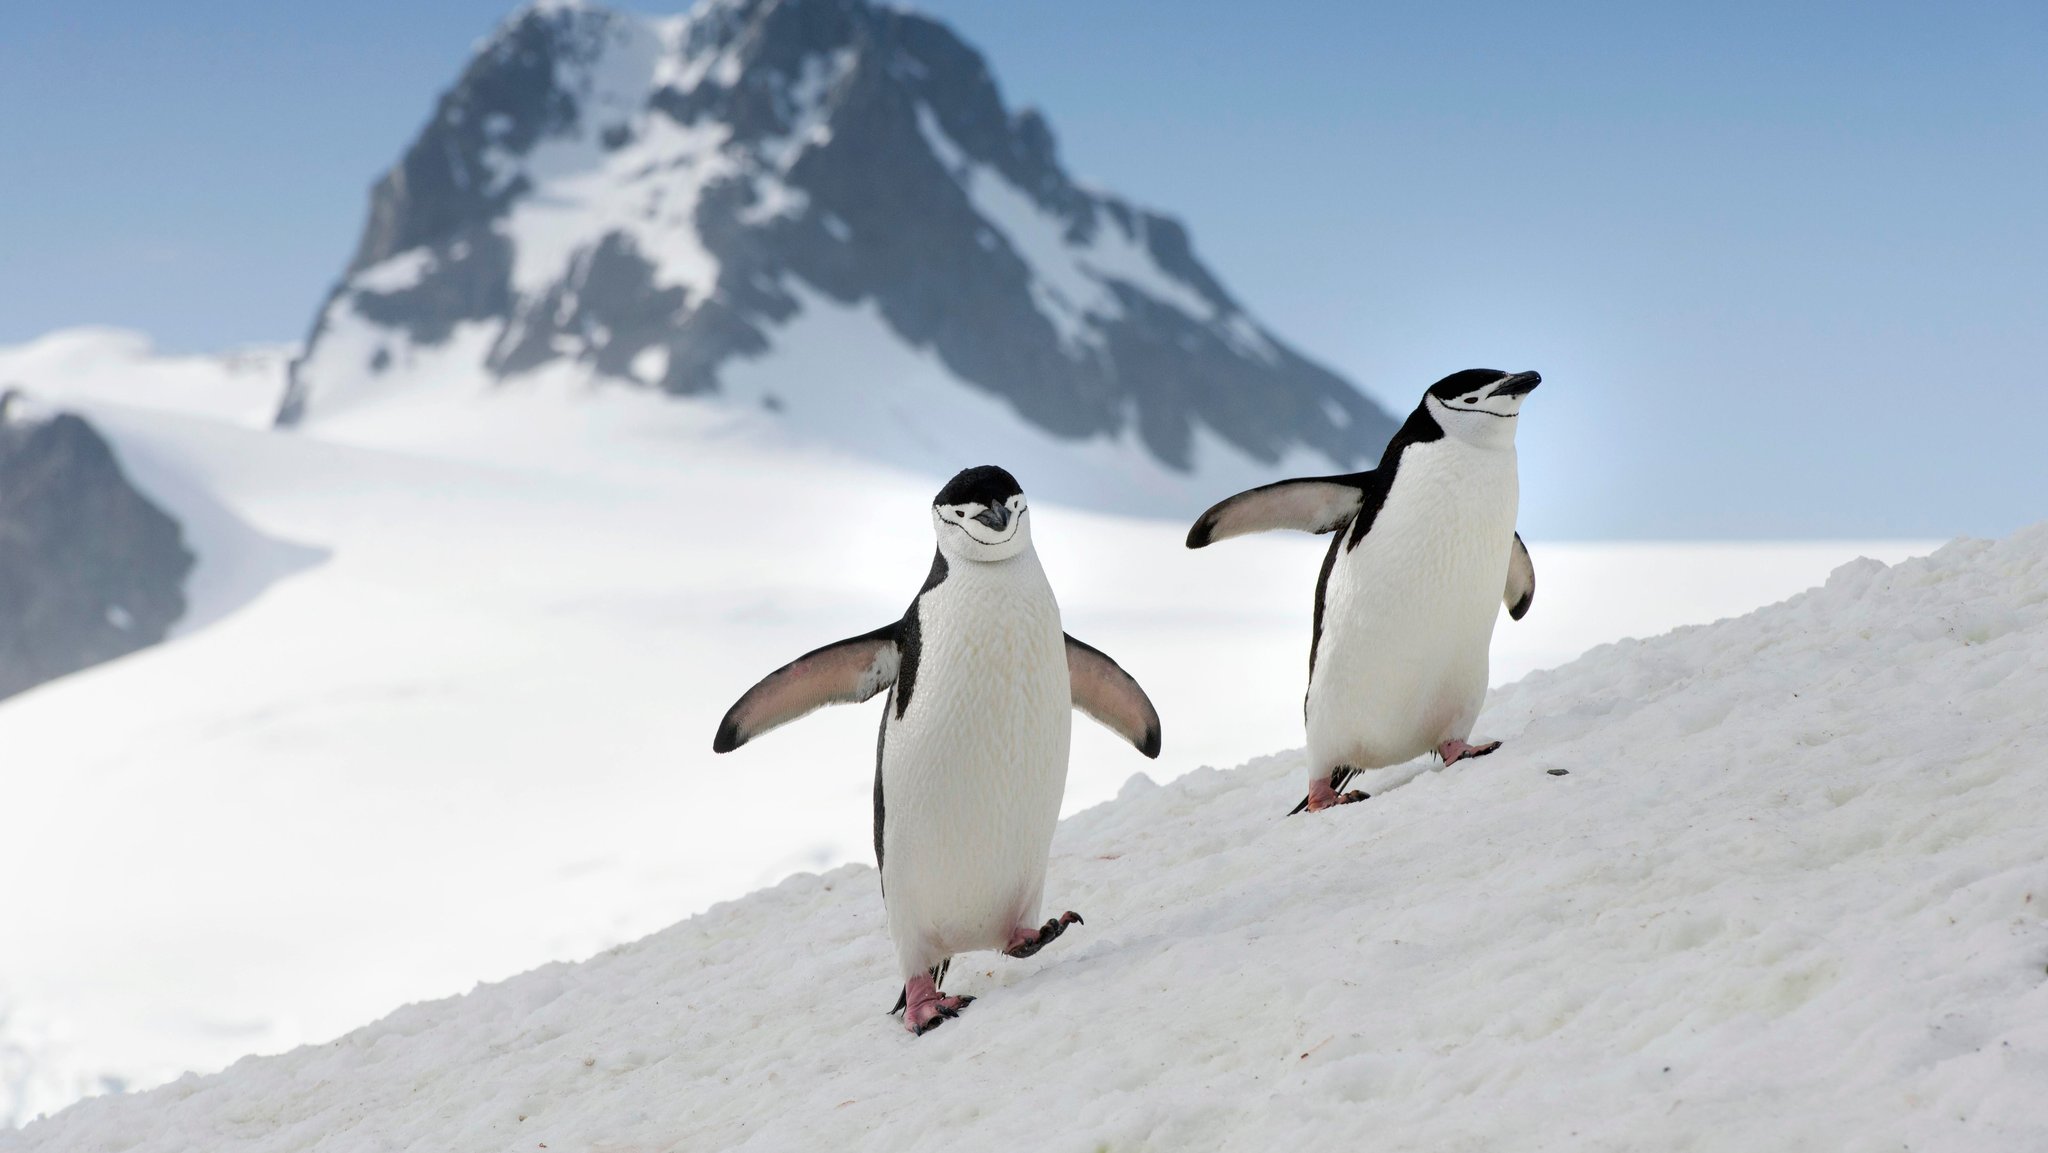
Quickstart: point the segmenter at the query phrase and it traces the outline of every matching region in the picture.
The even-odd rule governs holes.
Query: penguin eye
[[[1470,404],[1476,404],[1480,398],[1469,396],[1465,398],[1465,403]]]

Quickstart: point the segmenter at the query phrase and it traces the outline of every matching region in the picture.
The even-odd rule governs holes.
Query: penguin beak
[[[998,531],[1003,530],[1010,521],[1010,510],[1006,504],[996,504],[985,508],[983,512],[972,518]]]
[[[1534,371],[1512,374],[1499,383],[1489,396],[1494,397],[1521,396],[1533,391],[1541,382],[1540,374]]]

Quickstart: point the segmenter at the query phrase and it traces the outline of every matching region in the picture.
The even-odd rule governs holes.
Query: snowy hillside
[[[106,327],[79,327],[56,331],[23,345],[0,346],[0,390],[14,387],[43,402],[57,404],[97,401],[206,417],[248,427],[268,425],[284,389],[288,364],[297,349],[286,345],[257,346],[213,355],[172,355],[159,352],[145,333]]]
[[[352,415],[424,394],[470,400],[508,389],[651,389],[717,415],[722,434],[778,443],[828,444],[862,458],[939,477],[994,458],[1037,466],[1042,496],[1113,511],[1198,512],[1208,493],[1289,471],[1325,472],[1363,465],[1393,431],[1385,412],[1265,330],[1197,258],[1180,223],[1073,181],[1040,115],[1006,108],[983,58],[933,19],[860,0],[705,0],[685,15],[652,20],[577,2],[524,7],[484,43],[397,166],[378,184],[358,252],[318,318],[279,415],[280,423],[359,437]]]
[[[958,1022],[914,1040],[882,1014],[895,992],[873,871],[862,864],[796,877],[578,965],[552,965],[459,998],[415,1005],[338,1039],[141,1094],[97,1098],[0,1140],[3,1150],[929,1148],[1829,1149],[2040,1150],[2048,1136],[2048,872],[2040,837],[2048,822],[2048,525],[2001,543],[1963,542],[1895,567],[1856,561],[1816,590],[1746,617],[1613,646],[1496,692],[1480,730],[1509,742],[1499,754],[1438,772],[1417,764],[1376,774],[1369,803],[1313,818],[1280,816],[1301,793],[1304,765],[1291,753],[1159,784],[1134,776],[1114,800],[1067,819],[1055,843],[1048,902],[1083,911],[1088,923],[1031,961],[965,958],[948,985],[981,998]]]
[[[171,643],[40,687],[0,706],[0,876],[35,878],[0,891],[0,1121],[56,1108],[110,1077],[136,1087],[338,1034],[395,1007],[611,946],[789,874],[867,859],[872,710],[835,710],[778,733],[742,762],[710,755],[707,737],[729,700],[775,661],[897,616],[928,567],[930,480],[825,453],[773,450],[705,433],[703,412],[640,391],[576,400],[524,391],[479,401],[420,396],[357,416],[370,448],[254,427],[238,414],[246,371],[221,358],[149,356],[135,337],[74,332],[0,354],[38,404],[80,410],[114,443],[124,472],[177,519],[198,560]],[[1071,626],[1131,667],[1170,720],[1161,778],[1295,743],[1318,541],[1274,536],[1195,556],[1181,547],[1184,523],[1099,516],[1040,502],[1039,544]],[[1492,666],[1498,681],[1562,662],[1598,643],[1732,614],[1794,593],[1857,554],[1899,559],[1921,549],[1910,543],[1566,545],[1538,539],[1542,608],[1499,633]],[[1086,722],[1078,726],[1068,811],[1110,798],[1137,758],[1127,747]],[[791,558],[784,510],[802,510],[810,552]],[[767,778],[789,789],[775,806],[756,803]]]

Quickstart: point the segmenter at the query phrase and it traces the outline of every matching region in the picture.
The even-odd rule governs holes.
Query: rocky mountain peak
[[[805,313],[833,307],[869,309],[896,342],[936,359],[964,391],[993,399],[1056,447],[1108,443],[1177,473],[1210,472],[1208,454],[1268,468],[1293,452],[1352,468],[1377,453],[1393,423],[1347,383],[1296,353],[1260,326],[1199,260],[1180,222],[1076,183],[1061,165],[1052,129],[1037,112],[1009,110],[983,57],[935,19],[859,0],[710,0],[679,18],[647,19],[584,3],[539,3],[518,11],[480,48],[397,166],[378,182],[358,253],[321,313],[278,418],[289,426],[397,389],[445,387],[451,361],[493,383],[559,367],[684,397],[745,403],[724,385],[735,363],[771,360]],[[792,378],[757,404],[800,426],[810,392],[848,387],[848,382]],[[889,459],[890,436],[866,426],[846,448]],[[859,382],[883,405],[888,382]]]

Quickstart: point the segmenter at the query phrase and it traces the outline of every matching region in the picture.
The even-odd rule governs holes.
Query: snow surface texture
[[[1818,589],[1740,619],[1610,646],[1496,692],[1481,727],[1509,743],[1492,757],[1433,772],[1421,763],[1370,774],[1371,802],[1311,818],[1279,816],[1301,794],[1304,765],[1291,753],[1158,785],[1142,775],[1060,828],[1048,883],[1050,904],[1084,911],[1088,923],[1028,962],[976,955],[956,963],[949,986],[982,999],[935,1034],[911,1039],[881,1012],[895,993],[873,870],[859,865],[798,877],[577,965],[555,964],[458,998],[412,1006],[336,1040],[140,1094],[97,1098],[7,1136],[0,1149],[669,1149],[1178,1148],[2039,1150],[2048,1145],[2048,910],[2042,700],[2048,697],[2048,525],[1996,544],[1967,540],[1895,567],[1855,561]]]

